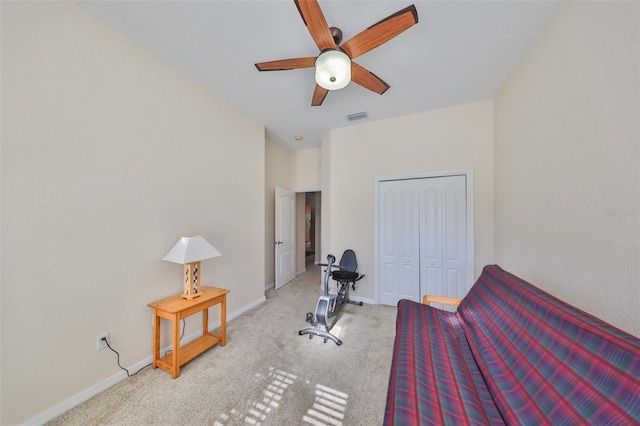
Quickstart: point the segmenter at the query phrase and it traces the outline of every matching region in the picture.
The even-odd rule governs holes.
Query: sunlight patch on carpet
[[[259,373],[255,375],[255,382],[270,380],[262,391],[263,397],[261,401],[247,401],[247,405],[243,411],[234,407],[228,415],[224,413],[220,415],[220,420],[214,423],[215,426],[221,426],[233,419],[242,420],[246,424],[255,425],[259,425],[266,421],[268,414],[279,407],[284,393],[287,388],[295,383],[297,375],[272,367],[270,367],[266,375]]]
[[[317,426],[342,426],[345,412],[348,395],[345,393],[316,383],[315,395],[316,395],[314,404],[307,412],[303,419],[307,423]]]
[[[316,426],[343,426],[347,402],[348,394],[324,385],[318,384],[312,385],[308,380],[297,382],[299,376],[271,366],[266,373],[256,373],[254,377],[254,383],[258,386],[256,390],[260,389],[261,400],[245,400],[244,407],[234,407],[230,412],[221,414],[218,420],[213,425],[220,426],[227,424],[236,424],[240,422],[249,425],[261,425],[268,422],[270,414],[273,416],[275,412],[285,404],[285,393],[289,390],[288,395],[289,399],[298,392],[306,392],[299,388],[301,386],[306,387],[309,392],[313,391],[313,399],[306,402],[313,405],[308,408],[302,419],[304,423]],[[287,406],[292,403],[300,404],[304,399],[296,401],[286,401]],[[289,389],[298,386],[297,390]]]

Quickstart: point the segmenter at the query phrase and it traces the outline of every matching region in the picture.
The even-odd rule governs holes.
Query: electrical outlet
[[[96,350],[99,351],[103,349],[107,348],[107,346],[106,342],[101,339],[105,338],[108,342],[110,337],[108,332],[106,332],[96,337]]]

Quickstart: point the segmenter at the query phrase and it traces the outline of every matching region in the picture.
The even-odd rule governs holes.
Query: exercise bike
[[[328,264],[319,264],[326,267],[324,278],[323,294],[319,299],[316,306],[315,313],[311,312],[307,313],[306,321],[315,326],[300,330],[298,335],[309,335],[310,340],[313,336],[319,336],[324,338],[324,343],[329,339],[340,346],[343,342],[329,331],[337,321],[344,305],[348,303],[362,306],[362,302],[354,302],[349,300],[349,294],[350,286],[355,292],[355,282],[363,278],[366,275],[361,275],[356,272],[357,266],[355,252],[349,249],[344,252],[339,265],[335,265],[335,256],[330,253],[327,257]],[[330,277],[338,283],[338,293],[334,294],[330,293],[329,286]]]

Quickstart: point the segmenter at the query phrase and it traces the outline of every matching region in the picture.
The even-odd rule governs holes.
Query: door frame
[[[475,265],[474,214],[475,210],[474,205],[474,176],[473,169],[463,169],[461,170],[452,170],[429,172],[394,175],[380,176],[376,176],[374,186],[374,268],[375,272],[374,281],[374,300],[376,304],[380,304],[380,279],[381,275],[379,246],[380,240],[379,230],[380,226],[380,216],[379,218],[380,202],[379,191],[381,182],[387,181],[445,177],[462,175],[466,177],[466,206],[467,222],[466,226],[467,232],[467,275],[465,278],[469,288],[474,283]]]

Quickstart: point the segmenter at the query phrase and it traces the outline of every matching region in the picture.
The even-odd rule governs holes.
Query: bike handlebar
[[[329,263],[321,263],[317,265],[320,266],[327,266],[331,265],[333,267],[339,267],[339,265],[334,265],[335,261],[335,256],[331,254],[330,253],[327,257],[327,259]]]
[[[331,254],[327,255],[327,259],[329,263],[324,265],[324,266],[328,267],[327,268],[325,272],[324,283],[324,296],[329,296],[329,285],[330,269],[334,267],[333,265],[335,261],[335,256]]]

